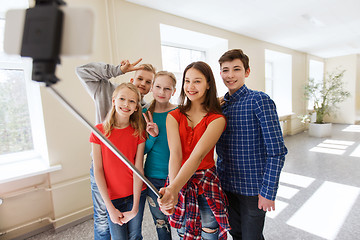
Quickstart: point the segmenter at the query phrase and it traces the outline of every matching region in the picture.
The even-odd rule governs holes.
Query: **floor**
[[[340,240],[359,239],[360,233],[359,223],[360,219],[360,125],[350,125],[334,124],[332,136],[328,138],[313,138],[308,136],[306,132],[292,136],[285,137],[285,141],[289,151],[280,180],[280,184],[276,201],[276,211],[267,214],[264,232],[266,239],[300,239],[312,240],[333,239]],[[56,234],[52,229],[28,239],[30,240],[57,239],[65,240],[70,239],[93,239],[92,219]],[[148,209],[146,209],[143,224],[143,236],[145,240],[157,240],[155,229]]]

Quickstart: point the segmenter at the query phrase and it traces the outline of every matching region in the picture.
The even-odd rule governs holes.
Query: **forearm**
[[[133,195],[133,206],[132,211],[136,212],[137,214],[139,207],[139,202],[142,188],[143,184],[142,180],[137,176],[136,177],[134,173]]]
[[[99,81],[108,80],[114,77],[116,77],[122,74],[123,74],[120,67],[121,65],[114,66],[114,65],[98,62],[93,62],[81,66],[76,68],[76,72],[80,79],[85,82],[90,81]]]
[[[134,172],[133,175],[133,206],[132,211],[138,212],[139,206],[139,201],[143,184],[142,180]],[[143,164],[144,158],[144,154],[145,142],[139,144],[137,150],[135,161],[135,166],[140,173],[143,174],[144,174]]]
[[[283,167],[285,156],[280,156],[276,157],[268,157],[267,163],[266,167],[264,171],[264,175],[261,189],[260,190],[260,195],[269,200],[270,200],[274,201],[276,197],[281,171]]]
[[[196,171],[199,166],[201,162],[202,158],[192,158],[194,159],[189,158],[181,167],[179,165],[179,170],[178,170],[176,175],[175,176],[172,180],[170,178],[170,187],[174,189],[175,192],[179,192],[182,188]]]
[[[158,137],[152,137],[150,134],[147,140],[146,139],[144,154],[145,154],[149,153],[152,149],[152,148],[154,145],[157,138]]]
[[[103,171],[95,168],[94,171],[95,180],[100,193],[102,198],[103,199],[107,209],[114,207],[112,203],[108,194],[107,187],[107,185]]]
[[[182,161],[182,154],[180,150],[181,149],[173,150],[170,147],[170,151],[169,168],[169,180],[170,184],[172,183],[175,178],[178,174],[181,167]]]

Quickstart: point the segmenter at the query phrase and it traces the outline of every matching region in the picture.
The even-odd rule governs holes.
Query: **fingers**
[[[159,192],[162,196],[165,194],[165,188],[164,187],[160,189]],[[160,199],[162,198],[157,198]]]
[[[272,201],[267,199],[263,197],[259,194],[258,207],[260,209],[264,211],[275,211],[275,201]]]
[[[143,58],[139,58],[139,59],[131,64],[131,68],[133,72],[134,71],[140,70],[144,68],[143,66],[135,67],[142,59]]]
[[[150,111],[148,111],[149,118],[150,122],[154,122],[153,121],[152,115]]]
[[[115,215],[115,216],[112,217],[110,216],[112,222],[115,222],[113,223],[121,225],[123,224],[122,219],[124,218],[124,214],[123,216],[122,212],[118,211]]]
[[[135,71],[140,70],[144,68],[143,66],[138,67],[134,67],[143,59],[141,58],[138,59],[138,60],[132,63],[129,62],[129,60],[122,60],[121,63],[121,71],[124,73],[132,71]]]
[[[148,112],[149,119],[146,115],[146,113],[143,113],[143,115],[145,119],[146,123],[153,123],[153,120],[152,115],[150,111],[146,111]]]
[[[149,119],[147,118],[146,113],[142,113],[147,124],[149,123]]]
[[[175,212],[175,208],[173,208],[169,210],[167,210],[160,208],[161,211],[166,215],[171,215]]]
[[[131,64],[134,66],[136,66],[141,60],[142,62],[142,58],[139,58],[138,60]]]

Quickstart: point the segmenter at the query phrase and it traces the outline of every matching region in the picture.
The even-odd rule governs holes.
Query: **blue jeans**
[[[90,176],[91,188],[93,204],[94,216],[94,240],[109,240],[111,239],[108,221],[107,216],[106,207],[104,202],[102,198],[96,183],[95,180],[93,166],[93,162],[90,169]]]
[[[158,237],[159,240],[171,240],[171,230],[170,225],[168,221],[168,217],[162,213],[160,209],[157,201],[157,197],[153,191],[151,189],[147,188],[147,201],[153,218],[154,224],[155,224]],[[166,180],[167,179],[158,179],[147,177],[147,178],[158,190],[163,187],[164,187]]]
[[[202,229],[201,237],[202,239],[207,240],[216,240],[218,239],[219,231],[219,225],[216,220],[216,219],[211,210],[204,195],[203,194],[198,196],[198,200],[201,217],[202,228],[207,228],[213,230],[217,230],[213,233],[209,233],[205,232]],[[181,240],[183,239],[182,236],[184,235],[185,231],[185,226],[187,215],[185,215],[185,218],[183,224],[181,228],[177,230],[179,236]]]
[[[243,240],[241,239],[250,240],[264,240],[263,231],[266,212],[258,208],[258,196],[247,196],[236,194],[226,191],[225,192],[228,198],[229,204],[228,208],[229,212],[229,221],[231,228],[230,233],[234,240]]]
[[[146,197],[146,189],[141,193],[139,205],[139,210],[137,215],[127,223],[121,226],[112,222],[108,214],[108,219],[110,230],[112,240],[139,240],[143,239],[141,233],[144,208],[145,201]],[[133,208],[133,195],[127,197],[111,200],[116,209],[122,212],[129,211]]]

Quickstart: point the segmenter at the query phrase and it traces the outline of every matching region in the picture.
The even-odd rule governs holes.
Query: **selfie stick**
[[[27,9],[26,14],[23,39],[22,43],[21,56],[32,57],[33,59],[33,67],[32,80],[45,83],[47,88],[69,111],[89,128],[124,164],[128,167],[155,193],[157,197],[161,198],[161,195],[155,187],[116,147],[96,128],[91,124],[58,92],[51,86],[60,80],[55,75],[56,64],[60,62],[59,57],[61,42],[63,15],[62,11],[56,6],[66,4],[61,0],[37,0],[34,8]],[[49,39],[49,41],[39,41],[39,39]]]

